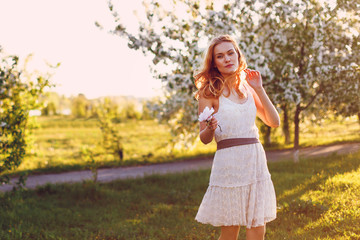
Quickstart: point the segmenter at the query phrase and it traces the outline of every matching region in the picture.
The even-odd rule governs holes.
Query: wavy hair
[[[240,97],[244,97],[244,94],[239,90],[240,82],[241,82],[240,75],[241,71],[246,69],[247,67],[246,59],[240,50],[235,40],[231,36],[227,35],[221,35],[212,39],[205,55],[202,67],[198,72],[194,74],[196,88],[198,89],[195,94],[195,97],[198,101],[200,94],[206,98],[219,98],[223,91],[226,85],[231,90],[235,84],[235,90],[239,95]],[[238,69],[231,75],[225,78],[221,74],[215,66],[214,59],[214,47],[223,42],[231,42],[238,56],[238,60],[239,64]]]

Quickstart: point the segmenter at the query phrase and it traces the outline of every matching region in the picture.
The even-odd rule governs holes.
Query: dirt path
[[[188,160],[170,163],[165,163],[142,166],[126,167],[106,169],[98,169],[98,181],[103,182],[109,182],[118,179],[134,178],[154,174],[161,174],[181,172],[185,172],[194,170],[207,169],[211,168],[212,162],[212,158],[200,158],[202,159]],[[88,180],[92,178],[92,174],[90,170],[84,170],[82,171],[76,171],[63,173],[53,174],[34,175],[28,177],[26,187],[30,189],[36,188],[37,186],[44,185],[47,183],[63,183],[80,182],[84,180]],[[345,144],[340,144],[328,146],[324,146],[305,148],[301,149],[299,154],[300,158],[305,157],[313,157],[326,156],[334,153],[341,154],[352,153],[360,151],[360,143],[349,143]],[[276,151],[270,151],[266,152],[267,158],[269,162],[273,162],[292,159],[293,150],[280,150]],[[0,186],[0,191],[4,192],[9,191],[13,188],[13,184],[8,184]],[[12,179],[12,182],[16,182],[16,179]]]

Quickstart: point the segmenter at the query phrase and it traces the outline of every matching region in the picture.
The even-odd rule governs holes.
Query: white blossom
[[[347,76],[355,77],[354,68],[358,67],[358,58],[355,49],[351,49],[354,44],[348,39],[352,36],[344,34],[344,30],[351,26],[338,22],[334,24],[332,16],[327,9],[314,14],[313,9],[315,3],[303,0],[291,1],[282,1],[273,3],[263,0],[255,1],[253,5],[248,5],[243,1],[234,1],[228,10],[222,7],[206,10],[205,1],[199,1],[200,8],[193,8],[190,1],[179,0],[187,9],[181,17],[170,11],[158,16],[161,7],[149,3],[148,13],[154,16],[147,22],[142,24],[143,30],[138,32],[136,36],[130,35],[125,32],[122,36],[128,36],[131,47],[153,55],[154,64],[151,68],[154,75],[164,83],[165,98],[157,108],[160,112],[160,118],[168,118],[174,120],[169,122],[173,131],[184,139],[188,138],[189,134],[194,136],[192,131],[196,131],[198,115],[196,107],[197,103],[193,95],[195,89],[193,75],[194,70],[199,68],[202,61],[201,57],[205,47],[211,38],[220,34],[229,34],[236,38],[250,68],[260,71],[268,93],[275,103],[306,104],[314,95],[318,87],[333,85],[334,73],[340,76],[344,71],[348,71]],[[164,24],[158,24],[160,17],[168,16]],[[161,25],[165,28],[154,27]],[[309,30],[303,32],[304,27]],[[302,47],[305,51],[301,52]]]
[[[198,118],[198,121],[201,122],[206,121],[210,121],[212,119],[212,115],[214,112],[215,111],[214,108],[208,109],[210,108],[206,106],[203,111],[202,114],[201,112]]]

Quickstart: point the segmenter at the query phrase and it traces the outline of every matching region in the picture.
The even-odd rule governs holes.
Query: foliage
[[[56,115],[57,113],[56,107],[54,102],[49,102],[45,107],[41,109],[41,115],[45,116]]]
[[[71,109],[72,116],[76,117],[77,118],[83,118],[88,116],[88,112],[90,109],[90,105],[88,100],[84,94],[77,94],[79,95],[72,100]]]
[[[324,100],[320,101],[321,106],[328,106],[327,108],[332,110],[335,114],[343,116],[352,116],[358,114],[359,117],[360,115],[360,67],[354,64],[350,64],[350,67],[354,70],[339,73],[337,78],[332,80],[336,83],[331,85],[327,86],[327,88]],[[358,57],[360,54],[352,54]],[[360,40],[358,40],[358,44],[360,47]],[[360,59],[356,60],[359,64]],[[336,92],[339,94],[330,94]],[[360,122],[360,116],[359,118],[359,124]]]
[[[71,111],[71,115],[75,118],[98,118],[99,108],[106,106],[107,110],[109,114],[113,115],[112,120],[118,123],[131,119],[140,119],[142,114],[140,110],[137,110],[138,100],[120,96],[116,97],[101,97],[93,99],[87,99],[84,94],[80,94],[76,97],[72,97],[70,100]],[[44,102],[48,102],[51,98],[49,99],[44,99]],[[105,105],[101,106],[102,102],[106,102]],[[51,107],[51,102],[50,102],[48,106]],[[51,110],[46,108],[43,110]]]
[[[359,32],[358,26],[359,4],[348,1],[338,1],[335,6],[331,6],[326,2],[301,0],[297,1],[278,0],[274,1],[227,1],[220,5],[213,1],[182,0],[173,2],[172,7],[164,7],[157,1],[144,1],[146,19],[140,20],[138,32],[134,33],[128,31],[121,21],[112,2],[108,4],[117,26],[112,32],[128,39],[129,47],[136,50],[140,49],[145,54],[151,55],[153,59],[152,69],[155,76],[164,82],[166,99],[153,108],[160,112],[159,119],[167,122],[171,127],[175,142],[191,143],[197,136],[197,104],[193,96],[195,90],[192,74],[199,66],[205,44],[214,36],[225,33],[235,36],[248,61],[250,68],[260,70],[263,76],[266,91],[277,105],[281,103],[283,109],[293,109],[295,130],[294,139],[295,149],[299,144],[299,135],[300,113],[313,104],[316,99],[320,99],[328,105],[339,106],[337,99],[345,101],[352,100],[355,104],[359,102],[358,93],[358,77],[350,67],[357,67],[359,43],[356,36]],[[337,91],[327,92],[336,89],[336,85],[341,85],[345,93],[351,92],[346,99],[340,97],[344,94]],[[358,110],[342,108],[350,115]]]
[[[67,97],[64,95],[59,95],[59,93],[51,91],[47,91],[45,94],[40,97],[40,101],[44,106],[45,107],[41,109],[41,115],[46,116],[46,112],[47,114],[48,112],[49,116],[60,115],[66,116],[67,115],[71,115],[71,107],[74,97]]]
[[[141,118],[142,120],[146,120],[155,119],[156,118],[156,114],[155,112],[151,110],[151,104],[154,103],[155,99],[151,99],[153,100],[144,101],[142,104],[142,111]]]
[[[112,111],[114,109],[109,106],[111,105],[111,101],[109,101],[110,100],[106,98],[104,104],[99,106],[98,113],[98,120],[103,137],[102,145],[105,149],[110,151],[117,158],[122,162],[124,157],[124,152],[123,143],[122,145],[123,140],[117,129],[113,122],[113,120],[115,117],[116,112]]]
[[[16,56],[6,56],[0,52],[0,125],[0,175],[0,183],[9,182],[8,176],[2,173],[16,169],[21,163],[26,155],[29,148],[28,144],[33,126],[29,120],[29,111],[38,108],[40,105],[38,101],[39,96],[43,93],[45,88],[52,86],[49,81],[50,76],[36,74],[27,72],[26,67],[22,68],[19,65],[19,58]],[[25,178],[20,176],[19,183],[24,184]]]
[[[114,157],[114,158],[119,160],[122,164],[124,156],[124,150],[122,142],[123,140],[121,135],[120,137],[119,131],[114,123],[117,119],[116,117],[118,113],[117,109],[117,105],[112,102],[109,98],[105,98],[104,103],[100,103],[97,107],[97,119],[102,135],[102,140],[96,142],[96,144],[91,146],[86,145],[82,145],[80,152],[81,157],[85,160],[88,166],[92,173],[92,182],[96,184],[98,175],[98,169],[101,165],[101,160],[98,158],[104,158],[106,153],[106,152],[110,152]]]
[[[132,102],[128,102],[122,105],[120,114],[121,118],[125,120],[126,119],[135,119],[139,120],[141,118],[141,114],[136,108],[135,104]]]

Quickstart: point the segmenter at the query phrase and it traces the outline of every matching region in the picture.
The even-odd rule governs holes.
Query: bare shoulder
[[[198,103],[199,101],[199,106],[198,110],[199,114],[207,107],[210,108],[214,108],[215,112],[217,112],[218,108],[218,99],[216,98],[211,98],[205,97],[203,93],[202,92],[199,96]]]

